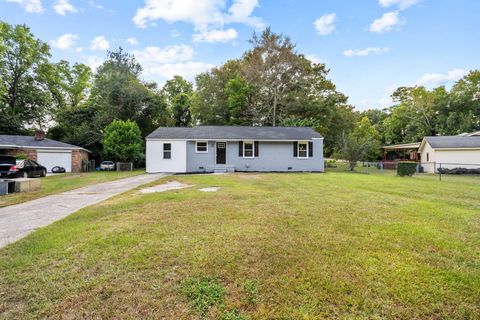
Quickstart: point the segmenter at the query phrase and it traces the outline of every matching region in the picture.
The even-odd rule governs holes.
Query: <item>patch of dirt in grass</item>
[[[253,174],[243,173],[244,174],[240,174],[236,175],[240,178],[245,179],[259,179],[263,178],[261,176],[257,174]]]
[[[208,187],[204,188],[198,189],[199,191],[204,192],[217,192],[219,189],[219,187]]]
[[[148,193],[163,192],[171,190],[175,190],[182,189],[190,187],[192,187],[192,185],[188,185],[177,181],[169,181],[167,183],[150,187],[146,188],[140,190],[141,193]]]

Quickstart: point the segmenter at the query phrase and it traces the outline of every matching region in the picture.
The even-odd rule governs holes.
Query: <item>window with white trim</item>
[[[308,158],[308,142],[298,142],[298,158]]]
[[[246,158],[253,158],[254,156],[254,142],[244,142],[243,145],[243,157]]]
[[[204,141],[196,141],[196,153],[208,153],[208,142]]]
[[[163,159],[171,159],[171,143],[164,143],[163,146]]]

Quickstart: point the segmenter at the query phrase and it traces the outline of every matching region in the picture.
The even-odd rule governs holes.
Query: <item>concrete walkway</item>
[[[4,208],[0,208],[0,248],[25,236],[36,229],[43,227],[63,218],[80,209],[102,201],[146,183],[150,183],[167,175],[165,174],[144,174],[136,176],[122,179],[88,186],[70,191],[45,197],[19,204],[10,206]]]

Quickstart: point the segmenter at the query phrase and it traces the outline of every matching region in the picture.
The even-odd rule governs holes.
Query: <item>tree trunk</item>
[[[273,117],[272,126],[275,127],[276,125],[276,115],[277,99],[277,93],[275,90],[274,94],[273,109]]]

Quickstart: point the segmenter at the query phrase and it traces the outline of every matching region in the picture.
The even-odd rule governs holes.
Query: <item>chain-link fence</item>
[[[116,165],[116,171],[133,171],[133,163],[131,162],[117,162]]]
[[[416,168],[415,177],[420,177],[426,179],[445,181],[478,181],[480,184],[480,163],[457,163],[435,162],[418,162]],[[325,160],[325,168],[326,172],[346,172],[368,174],[391,175],[397,175],[397,166],[398,162],[392,161],[364,162],[360,162],[352,163],[346,160],[330,159]]]
[[[375,174],[392,174],[397,171],[385,168],[382,162],[367,162],[365,161],[353,163],[345,160],[327,159],[325,162],[325,170],[328,172],[350,172],[354,173]]]
[[[421,173],[426,174],[434,175],[438,177],[438,180],[445,180],[445,179],[453,181],[453,180],[478,179],[480,183],[480,163],[465,163],[443,162],[420,162]]]
[[[88,172],[95,171],[95,160],[83,160],[82,163],[82,167],[81,171],[84,172]]]

